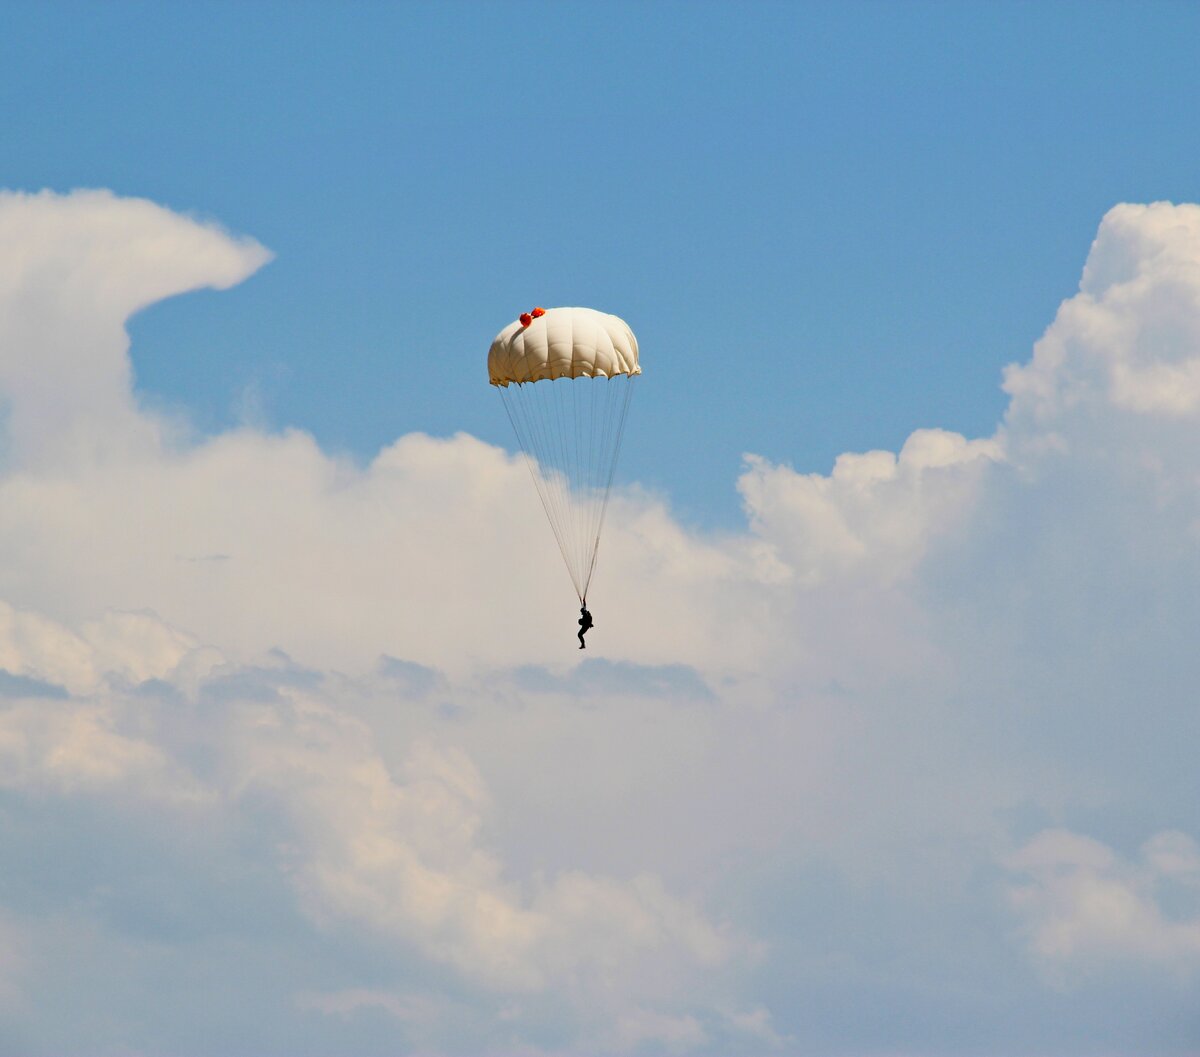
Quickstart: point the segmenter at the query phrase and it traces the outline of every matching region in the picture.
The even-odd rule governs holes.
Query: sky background
[[[322,443],[365,459],[403,430],[471,434],[505,444],[507,424],[481,380],[480,348],[527,303],[600,305],[629,319],[645,348],[647,372],[622,472],[664,493],[691,523],[736,528],[741,512],[729,484],[746,450],[822,472],[840,451],[899,446],[915,424],[934,422],[973,435],[989,432],[1005,406],[997,385],[1002,365],[1022,358],[1073,285],[1098,219],[1116,202],[1190,199],[1200,148],[1184,130],[1199,117],[1200,73],[1191,57],[1199,15],[1192,4],[348,4],[116,4],[7,4],[0,53],[5,184],[22,189],[108,187],[251,233],[278,255],[270,268],[230,295],[196,294],[153,307],[132,324],[139,389],[213,430],[247,417],[310,429]]]
[[[54,4],[8,3],[0,16],[0,1055],[701,1054],[1192,1057],[1200,1054],[1200,662],[1200,205],[1200,8],[1189,4]],[[643,364],[592,598],[597,624],[584,662],[574,649],[574,597],[484,365],[491,336],[531,305],[585,304],[621,314],[639,335]]]

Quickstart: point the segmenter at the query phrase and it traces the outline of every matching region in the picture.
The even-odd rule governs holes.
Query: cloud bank
[[[1026,361],[1005,372],[1009,409],[991,438],[917,428],[899,452],[845,453],[826,476],[748,456],[740,480],[746,530],[717,539],[681,527],[663,502],[633,489],[615,497],[603,552],[603,660],[560,655],[562,571],[524,542],[546,532],[518,460],[469,436],[402,435],[365,466],[325,452],[305,432],[241,429],[205,438],[139,403],[128,358],[128,316],[166,296],[243,281],[271,257],[259,244],[144,201],[80,192],[0,195],[0,394],[3,400],[0,561],[0,1051],[27,1054],[764,1052],[805,1053],[1194,1053],[1200,1042],[1200,808],[1195,793],[1200,441],[1200,207],[1119,205],[1103,219],[1080,281]],[[506,600],[502,621],[479,595]]]

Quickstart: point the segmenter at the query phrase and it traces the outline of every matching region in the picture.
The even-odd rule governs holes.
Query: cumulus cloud
[[[1200,848],[1189,835],[1175,831],[1160,832],[1145,843],[1137,860],[1128,862],[1103,843],[1069,831],[1055,830],[1039,834],[1007,860],[1008,868],[1025,878],[1009,888],[1012,905],[1025,921],[1034,954],[1051,970],[1069,969],[1087,972],[1132,959],[1191,974],[1200,966]]]
[[[1079,1048],[1145,1053],[1147,1021],[1165,1053],[1184,1036],[1197,950],[1194,766],[1198,554],[1195,351],[1200,330],[1200,208],[1121,205],[1105,216],[1082,277],[1026,363],[1006,372],[1009,410],[991,438],[916,428],[899,452],[844,453],[826,475],[748,457],[739,481],[746,530],[717,538],[683,528],[663,501],[631,488],[614,497],[604,549],[604,660],[553,659],[546,644],[561,639],[563,572],[526,544],[546,531],[520,461],[469,436],[402,435],[364,465],[323,451],[308,433],[244,427],[203,439],[139,406],[126,356],[128,315],[165,296],[242,281],[270,258],[261,245],[146,202],[84,193],[0,196],[0,390],[5,408],[0,499],[0,814],[6,833],[0,921],[20,921],[17,969],[0,975],[0,999],[18,1012],[19,1052],[391,1052],[396,1043],[421,1052],[954,1052],[954,1047],[1044,1053],[1066,1019]],[[1166,968],[1182,984],[1135,1030],[1116,1018],[1101,981],[1154,980]],[[214,1019],[199,993],[214,995],[230,1034],[214,1041],[193,1029]],[[174,981],[179,998],[150,1010],[145,981]],[[482,583],[509,607],[503,622],[477,603]],[[1138,832],[1142,851],[1123,857],[1112,829]],[[76,1009],[69,1029],[56,1028],[50,1005]],[[1060,1007],[1064,972],[1083,1004]]]
[[[119,198],[104,190],[69,195],[4,193],[0,195],[0,299],[4,303],[0,340],[8,352],[0,362],[0,388],[7,406],[5,449],[10,467],[46,469],[108,456],[129,456],[133,444],[148,442],[162,427],[138,411],[132,393],[125,320],[137,311],[165,297],[203,287],[226,288],[244,279],[269,259],[267,251],[252,240],[233,239],[213,225],[197,223],[146,200]]]
[[[1002,447],[995,439],[968,440],[961,435],[937,429],[922,429],[911,434],[898,455],[884,450],[839,455],[830,475],[797,473],[754,456],[747,457],[747,468],[738,483],[754,532],[770,543],[804,585],[811,586],[829,579],[863,578],[884,586],[912,570],[935,538],[954,527],[972,507],[972,495],[989,463],[1002,460]]]
[[[99,643],[86,645],[83,669],[103,671],[102,685],[81,697],[47,699],[40,684],[0,712],[0,787],[29,795],[106,798],[115,812],[153,808],[172,829],[208,828],[245,811],[264,827],[259,848],[293,892],[298,910],[321,932],[349,931],[368,947],[444,964],[484,995],[551,995],[589,1025],[646,1000],[678,1001],[687,980],[755,956],[755,945],[728,927],[713,923],[695,902],[671,895],[653,874],[621,879],[573,869],[516,878],[489,847],[483,829],[493,805],[483,777],[463,750],[425,738],[405,739],[402,756],[389,762],[378,750],[371,727],[345,711],[373,695],[396,702],[390,668],[352,684],[298,667],[279,654],[250,669],[224,663],[205,650],[199,668],[177,657],[172,668],[132,684],[120,662],[125,650],[150,641],[143,621],[118,623]],[[343,1013],[374,1004],[398,1016],[411,999],[369,1000],[371,989],[306,999],[307,1009]]]
[[[1036,345],[1029,365],[1012,365],[1005,374],[1005,390],[1013,397],[1009,418],[1045,422],[1066,416],[1081,405],[1106,404],[1123,411],[1172,417],[1189,415],[1200,406],[1200,359],[1197,355],[1200,278],[1195,246],[1200,235],[1200,206],[1161,202],[1148,205],[1119,204],[1106,215],[1089,254],[1078,294],[1063,304],[1053,325]]]
[[[480,841],[481,828],[490,806],[485,784],[469,758],[461,751],[421,741],[411,744],[394,777],[372,746],[367,727],[343,719],[298,688],[287,691],[292,709],[261,705],[247,725],[239,752],[249,772],[234,780],[246,795],[268,791],[292,819],[295,862],[289,867],[305,908],[318,922],[341,917],[454,966],[466,978],[503,992],[543,991],[552,986],[586,994],[626,991],[637,978],[651,988],[651,963],[661,961],[673,975],[689,964],[719,966],[737,952],[739,940],[708,922],[699,910],[670,896],[652,876],[623,881],[571,871],[518,884]]]

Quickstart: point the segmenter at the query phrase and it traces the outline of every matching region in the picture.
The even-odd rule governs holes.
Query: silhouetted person
[[[581,607],[581,616],[578,622],[580,626],[578,634],[580,645],[579,649],[585,649],[586,645],[584,638],[586,632],[594,626],[591,615],[585,605]]]

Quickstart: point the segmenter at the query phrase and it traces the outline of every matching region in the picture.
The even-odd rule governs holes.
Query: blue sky
[[[1200,807],[1195,784],[1200,672],[1200,145],[1200,8],[1189,4],[108,4],[8,4],[0,23],[0,1057],[772,1055],[798,1057],[1198,1057],[1200,1042]],[[484,365],[491,336],[532,305],[586,304],[621,314],[639,334],[644,366],[590,600],[597,624],[577,652],[575,600]]]
[[[1074,284],[1098,218],[1115,202],[1193,198],[1200,146],[1187,132],[1200,94],[1200,73],[1191,56],[1200,16],[1191,4],[355,4],[10,5],[0,56],[6,183],[23,189],[108,186],[249,232],[278,254],[270,267],[230,295],[198,294],[156,306],[134,322],[136,374],[148,397],[184,407],[209,431],[249,413],[312,430],[323,443],[368,457],[402,431],[468,432],[505,444],[507,424],[480,377],[485,344],[526,303],[589,303],[626,315],[640,335],[647,372],[622,470],[665,493],[689,521],[727,528],[739,522],[738,499],[728,485],[745,450],[824,472],[839,451],[898,446],[913,427],[934,422],[978,436],[990,432],[1004,406],[998,384],[1002,365],[1021,358]]]

